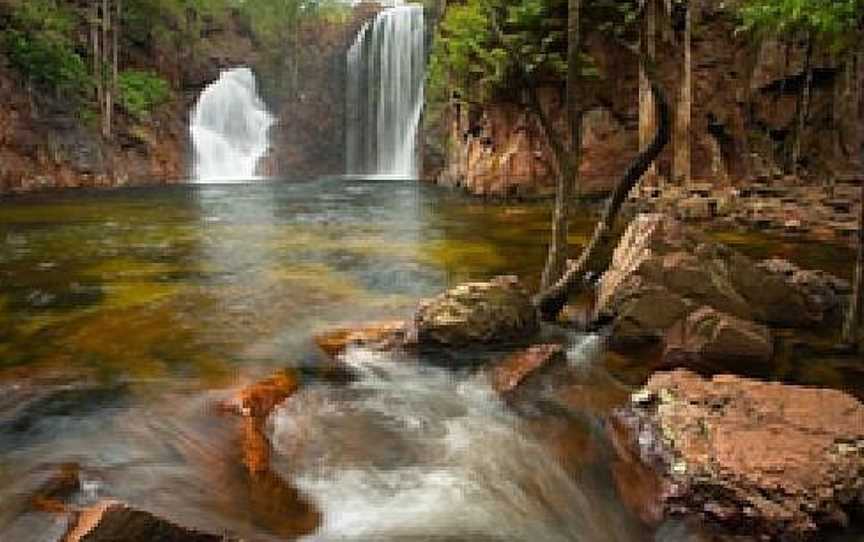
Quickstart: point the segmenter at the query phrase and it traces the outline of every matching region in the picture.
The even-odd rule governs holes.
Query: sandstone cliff
[[[668,94],[677,121],[673,142],[657,163],[655,176],[662,182],[707,181],[721,186],[781,174],[796,121],[796,106],[804,77],[804,44],[757,43],[736,31],[738,23],[728,5],[691,1],[694,6],[690,30],[690,86],[685,85],[685,29],[678,13],[658,13],[656,40],[658,72]],[[427,117],[425,178],[447,185],[461,186],[476,194],[500,196],[547,193],[553,190],[555,165],[547,144],[536,122],[514,96],[489,103],[467,105],[454,98],[449,104],[431,104],[430,111],[443,110],[439,118]],[[601,80],[587,86],[585,108],[582,177],[582,192],[602,192],[608,190],[638,151],[640,136],[639,68],[633,56],[588,23],[585,47],[600,71]],[[860,91],[864,73],[861,62],[839,61],[827,53],[815,54],[812,91],[802,140],[801,166],[814,183],[860,170],[864,114],[864,97]],[[553,85],[544,92],[544,105],[552,119],[564,120],[563,85]],[[647,128],[644,111],[641,129]]]

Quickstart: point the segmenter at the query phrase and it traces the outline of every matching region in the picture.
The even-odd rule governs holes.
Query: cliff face
[[[11,67],[5,54],[0,49],[0,194],[54,188],[122,186],[179,182],[188,177],[190,149],[188,126],[189,113],[200,90],[217,77],[220,69],[243,64],[254,65],[257,58],[252,42],[235,19],[220,26],[205,26],[203,33],[207,35],[192,48],[160,48],[149,42],[130,42],[121,51],[122,67],[156,72],[169,82],[172,90],[169,100],[156,108],[147,119],[137,119],[115,105],[112,138],[104,138],[100,132],[98,118],[79,104],[74,104],[63,96],[29,88],[20,75]]]
[[[797,119],[796,112],[804,76],[804,44],[789,46],[768,42],[757,45],[736,33],[736,23],[730,12],[707,4],[693,15],[690,39],[690,115],[683,115],[686,105],[685,83],[684,30],[672,14],[658,13],[656,25],[657,68],[674,112],[675,130],[673,141],[657,161],[653,182],[707,181],[721,186],[782,173]],[[463,187],[474,194],[499,196],[545,194],[554,190],[555,164],[542,131],[525,107],[515,102],[499,102],[468,106],[455,101],[444,106],[440,119],[427,119],[425,178],[447,185]],[[582,177],[581,190],[586,193],[609,191],[639,150],[640,133],[639,67],[635,58],[599,33],[587,32],[584,45],[602,74],[602,80],[586,84]],[[840,63],[827,55],[818,54],[813,58],[814,72],[812,94],[801,139],[801,162],[806,176],[817,182],[860,169],[864,99],[860,91],[864,70],[860,63]],[[542,102],[550,117],[557,120],[560,133],[564,134],[563,88],[545,88]],[[642,119],[642,131],[653,132],[650,120]]]
[[[370,3],[360,3],[355,7],[349,20],[343,23],[316,22],[303,26],[300,31],[299,43],[298,88],[292,95],[274,96],[268,100],[278,119],[271,133],[272,152],[266,158],[264,168],[268,174],[293,178],[345,173],[345,121],[346,55],[352,41],[364,23],[374,17],[380,8]],[[263,69],[264,77],[274,76]]]
[[[264,174],[290,177],[340,173],[344,171],[345,55],[352,38],[366,20],[374,16],[378,8],[361,3],[348,20],[309,22],[300,28],[299,40],[298,91],[289,96],[279,91],[278,78],[284,77],[284,63],[271,61],[279,55],[267,55],[237,16],[220,22],[204,21],[200,39],[193,46],[159,47],[150,42],[131,42],[121,50],[122,67],[154,71],[168,81],[172,89],[170,100],[157,108],[148,119],[135,119],[116,106],[112,138],[101,137],[98,119],[62,97],[31,90],[0,48],[0,194],[66,187],[102,187],[183,182],[191,170],[191,148],[187,119],[202,88],[219,77],[220,70],[245,64],[255,70],[268,107],[278,118],[271,132],[272,149],[262,165]]]
[[[0,193],[26,191],[56,187],[116,186],[130,184],[164,183],[183,178],[185,171],[186,127],[183,101],[179,99],[167,105],[145,124],[119,116],[114,138],[109,141],[102,138],[95,121],[91,123],[65,108],[63,102],[29,96],[6,66],[0,65]]]

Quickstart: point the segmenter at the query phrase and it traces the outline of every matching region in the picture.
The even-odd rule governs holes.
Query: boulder
[[[627,428],[630,447],[663,479],[663,490],[657,493],[665,514],[695,514],[733,530],[773,540],[798,540],[818,537],[819,529],[846,526],[850,513],[864,512],[864,404],[840,391],[804,387],[724,375],[706,379],[690,371],[681,369],[653,374],[644,388],[631,396],[631,404],[615,413],[615,422]]]
[[[821,280],[822,272],[804,272],[787,262],[774,261],[760,264],[721,244],[709,242],[671,217],[661,214],[640,214],[635,217],[614,251],[610,267],[600,280],[594,314],[595,321],[611,323],[611,343],[615,345],[654,342],[667,338],[681,339],[685,317],[699,307],[706,306],[729,316],[718,338],[731,338],[727,331],[743,329],[741,321],[753,321],[770,326],[803,328],[821,324],[837,304],[839,284],[827,279]],[[764,333],[746,334],[764,344]],[[670,333],[672,325],[682,322],[676,333]],[[767,351],[759,347],[757,360]],[[680,343],[674,343],[677,353]],[[698,316],[704,320],[705,313]]]
[[[422,301],[415,315],[413,332],[419,346],[461,346],[521,342],[535,334],[539,328],[538,316],[528,293],[514,276],[499,276],[487,282],[472,282],[459,285],[431,299]]]
[[[514,390],[533,374],[554,363],[566,359],[563,347],[558,344],[538,344],[513,354],[494,367],[489,378],[493,388],[497,393],[505,394]]]
[[[612,331],[611,336],[616,346],[632,346],[661,339],[670,327],[690,312],[695,305],[691,301],[671,292],[663,286],[648,283],[641,277],[634,274],[617,288],[613,298],[609,300],[602,311],[598,313],[598,320],[612,320]],[[610,311],[613,306],[615,312]]]
[[[822,319],[836,322],[842,315],[844,307],[852,290],[850,282],[823,271],[815,270],[804,270],[789,261],[778,258],[773,258],[759,262],[758,267],[769,274],[783,281],[802,295],[806,301],[809,312]]]
[[[75,522],[64,537],[63,542],[208,542],[241,542],[237,539],[224,535],[209,534],[179,526],[148,512],[134,509],[122,503],[111,501],[103,501],[78,513]]]
[[[707,306],[703,306],[696,310],[670,328],[665,337],[663,360],[666,366],[698,366],[704,363],[709,365],[738,362],[768,363],[773,355],[773,342],[771,333],[766,326],[725,314]]]

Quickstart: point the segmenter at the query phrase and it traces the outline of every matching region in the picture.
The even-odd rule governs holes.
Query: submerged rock
[[[704,361],[710,364],[719,364],[742,361],[746,362],[767,363],[773,357],[773,345],[771,333],[766,326],[734,317],[720,312],[704,305],[670,328],[665,337],[664,365],[697,365]]]
[[[415,316],[413,331],[420,346],[463,346],[524,341],[539,330],[538,316],[529,295],[515,276],[500,276],[486,282],[472,282],[459,285],[433,298],[422,302]]]
[[[64,537],[62,542],[226,542],[240,542],[239,539],[223,535],[210,534],[182,527],[145,511],[134,509],[122,503],[113,501],[103,501],[78,513],[73,525]]]
[[[864,405],[851,396],[835,390],[802,387],[722,375],[709,380],[685,369],[654,374],[643,389],[632,396],[631,405],[618,412],[615,419],[629,430],[630,444],[644,461],[660,475],[665,486],[659,496],[665,513],[693,513],[737,531],[778,540],[814,539],[820,529],[846,526],[849,513],[864,512]]]
[[[495,366],[491,373],[490,378],[493,388],[496,392],[504,394],[512,391],[533,374],[552,363],[563,360],[565,356],[563,347],[558,344],[539,344],[517,352],[511,355]]]

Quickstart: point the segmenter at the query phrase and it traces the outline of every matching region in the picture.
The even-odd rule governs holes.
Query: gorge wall
[[[686,36],[680,13],[658,10],[655,36],[657,69],[671,103],[675,125],[673,141],[658,160],[653,177],[659,182],[699,181],[727,185],[756,178],[782,175],[789,169],[783,158],[796,124],[796,108],[804,78],[805,44],[786,45],[771,41],[757,44],[736,30],[738,25],[731,7],[709,2],[692,2],[691,35]],[[533,196],[553,193],[556,164],[539,124],[525,107],[512,98],[468,105],[454,99],[446,104],[430,104],[429,111],[442,110],[440,115],[426,116],[424,177],[444,185],[463,187],[473,194],[495,196]],[[640,138],[639,67],[634,55],[586,23],[585,48],[596,64],[602,79],[586,84],[582,175],[581,190],[585,193],[608,192],[638,152]],[[860,171],[864,117],[864,96],[861,91],[864,62],[840,62],[818,51],[814,58],[812,94],[801,139],[801,174],[816,183]],[[563,82],[545,88],[540,98],[550,117],[557,120],[559,133],[565,133]],[[690,38],[689,115],[686,115],[684,44]],[[690,160],[680,155],[687,145]]]
[[[120,63],[123,68],[154,72],[170,83],[170,97],[144,118],[135,118],[118,105],[114,109],[113,135],[109,138],[101,136],[97,114],[72,104],[63,94],[35,88],[14,67],[0,39],[0,194],[69,187],[101,187],[182,182],[191,173],[191,150],[188,124],[190,112],[203,87],[218,78],[222,69],[245,65],[254,68],[265,100],[276,121],[271,131],[271,151],[261,163],[261,174],[291,177],[342,173],[344,169],[344,118],[345,52],[362,23],[375,15],[379,8],[362,3],[346,17],[305,21],[298,29],[296,85],[288,92],[283,86],[287,63],[279,61],[279,54],[258,41],[243,19],[237,14],[217,20],[205,18],[199,22],[200,34],[193,45],[184,42],[179,30],[175,43],[161,43],[151,35],[127,35],[120,49]],[[0,27],[5,27],[13,4],[0,0]],[[87,28],[81,27],[76,39],[86,45]]]

